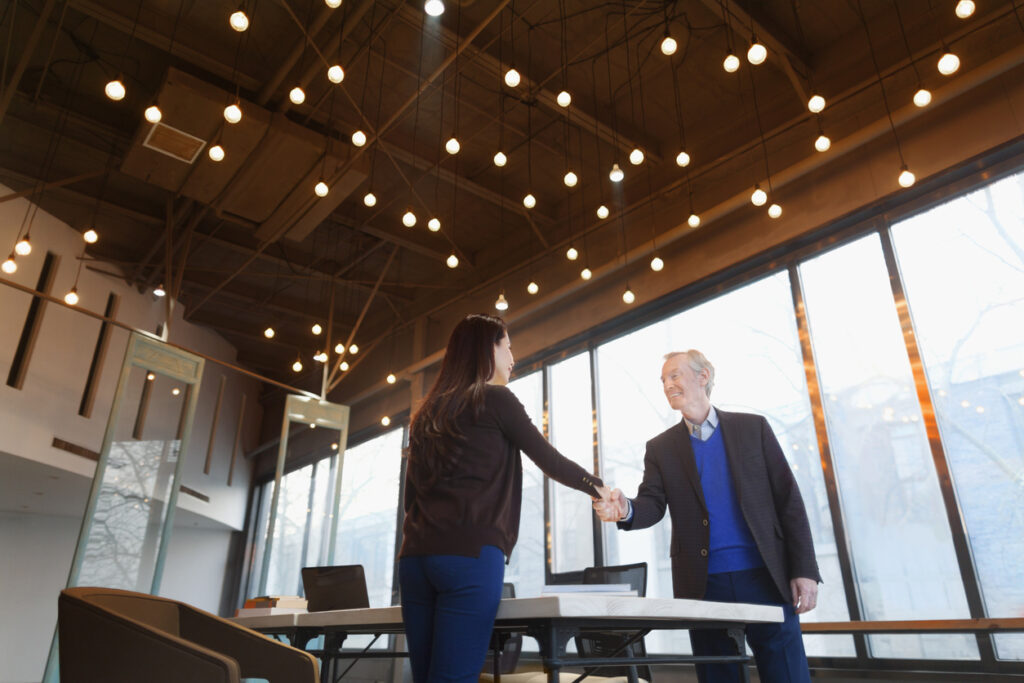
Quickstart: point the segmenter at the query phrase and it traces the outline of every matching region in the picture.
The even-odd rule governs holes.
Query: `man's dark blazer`
[[[820,581],[807,514],[796,482],[776,438],[763,416],[717,410],[733,486],[739,505],[764,562],[786,603],[792,599],[789,581],[800,576]],[[667,504],[672,522],[671,555],[674,597],[700,599],[705,593],[708,563],[709,519],[690,438],[685,423],[681,422],[647,442],[643,479],[636,498],[632,499],[633,517],[629,522],[620,522],[618,527],[628,530],[650,527],[662,519]]]

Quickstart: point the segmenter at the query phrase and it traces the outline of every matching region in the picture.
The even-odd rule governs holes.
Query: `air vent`
[[[151,129],[143,142],[143,146],[188,164],[193,163],[207,142],[178,129],[161,123],[153,124]]]

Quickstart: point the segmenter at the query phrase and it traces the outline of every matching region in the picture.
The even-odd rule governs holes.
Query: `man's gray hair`
[[[665,354],[664,359],[666,361],[678,356],[686,356],[690,368],[696,373],[706,370],[708,371],[708,381],[705,388],[707,396],[710,397],[713,389],[715,377],[715,371],[714,367],[708,359],[699,351],[695,349],[691,349],[686,351],[675,351]]]

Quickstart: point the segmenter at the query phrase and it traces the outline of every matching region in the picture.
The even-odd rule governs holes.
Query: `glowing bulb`
[[[276,333],[273,327],[268,327],[262,332],[266,339],[273,339]]]
[[[3,263],[0,267],[4,273],[9,274],[14,274],[17,270],[17,265],[14,259],[14,254],[12,253]]]
[[[383,416],[381,419],[381,424],[386,427],[390,425],[390,418],[387,416]]]
[[[767,50],[764,45],[758,42],[755,37],[747,53],[747,60],[753,65],[760,65],[766,60],[767,54]]]
[[[652,271],[659,272],[664,269],[664,261],[658,256],[654,256],[650,263],[650,267]]]
[[[339,355],[343,354],[345,351],[345,347],[343,343],[342,342],[338,342],[335,346],[334,348],[334,352]]]
[[[32,247],[28,235],[17,242],[15,246],[15,253],[22,256],[26,256],[30,254],[32,250]]]
[[[441,222],[437,217],[432,217],[428,222],[427,226],[429,231],[434,232],[440,231],[441,227]]]
[[[913,102],[917,107],[922,108],[928,105],[932,100],[932,96],[929,90],[920,87],[915,93],[913,97]]]
[[[831,142],[830,138],[823,134],[820,134],[816,139],[814,143],[815,149],[819,152],[824,152],[829,150],[831,146]]]
[[[628,288],[623,292],[622,297],[623,302],[628,305],[634,303],[635,299],[635,295],[632,290]]]
[[[596,214],[599,219],[605,219],[609,216],[610,212],[607,206],[602,204],[596,210]]]
[[[776,203],[774,203],[769,206],[768,213],[769,217],[775,219],[782,215],[782,209],[780,205]]]
[[[503,167],[507,164],[507,156],[503,152],[499,151],[493,156],[493,163],[496,165],[494,166]]]
[[[328,355],[323,351],[318,350],[314,355],[313,358],[316,362],[325,363],[328,359]]]
[[[751,201],[753,205],[759,207],[765,204],[767,200],[767,193],[759,187],[760,186],[755,185],[755,189],[751,196]]]
[[[393,373],[389,373],[386,378],[386,382],[389,384],[394,384],[397,382],[397,378]]]
[[[404,213],[402,217],[402,221],[403,225],[407,227],[412,227],[416,225],[417,219],[414,213],[410,209]]]
[[[64,299],[65,303],[72,306],[76,305],[79,301],[79,296],[75,287],[73,287],[65,294]]]
[[[375,206],[377,202],[377,198],[373,192],[367,192],[363,198],[363,202],[365,206],[370,207]]]
[[[577,185],[578,179],[577,175],[572,171],[568,171],[565,175],[563,179],[564,184],[568,187],[574,187]]]
[[[166,296],[166,291],[162,283],[156,287],[153,291],[154,296],[158,297],[162,297]]]
[[[815,94],[808,101],[807,106],[809,111],[813,113],[820,113],[824,109],[826,104],[825,100],[821,95]]]
[[[325,0],[326,6],[332,9],[335,9],[341,6],[343,0]]]
[[[733,73],[739,69],[741,63],[738,57],[730,52],[723,61],[723,67],[726,72]]]
[[[698,214],[694,213],[691,213],[687,220],[689,227],[694,228],[700,227],[701,220]]]
[[[223,148],[220,144],[215,144],[209,148],[208,153],[209,158],[213,161],[218,162],[222,161],[225,157],[225,152]]]
[[[527,286],[527,290],[529,294],[534,295],[538,293],[539,289],[539,285],[534,281],[530,281]]]
[[[352,134],[351,139],[353,145],[357,147],[361,147],[365,145],[367,141],[367,137],[365,133],[361,130],[357,130]]]
[[[289,98],[292,103],[296,105],[302,104],[305,100],[305,92],[300,86],[296,86],[289,91]]]
[[[316,335],[320,335],[323,330],[322,326],[318,323],[314,323],[311,328],[312,334]]]
[[[909,188],[915,183],[916,179],[915,175],[904,164],[898,177],[898,181],[899,185],[905,188]]]
[[[581,278],[586,281],[591,279],[592,275],[592,271],[588,267],[584,267],[580,273]]]
[[[359,349],[358,345],[355,343],[351,343],[348,349],[348,350],[350,354],[354,355],[358,353]]]
[[[453,136],[446,141],[445,146],[446,151],[451,155],[455,155],[459,152],[461,148],[460,144],[457,139]]]
[[[689,165],[691,161],[690,155],[684,151],[680,151],[677,155],[675,160],[678,167],[685,167]]]
[[[223,112],[224,119],[229,123],[234,124],[238,123],[242,117],[242,112],[237,103],[226,106]]]
[[[347,361],[343,361],[338,365],[339,369],[343,372],[347,371],[350,367],[349,363]]]
[[[509,305],[503,293],[500,293],[497,299],[494,304],[496,310],[502,311],[506,311],[508,309]]]
[[[510,67],[506,72],[504,76],[504,81],[508,87],[517,87],[521,81],[521,77],[518,71],[514,67]]]
[[[424,10],[429,16],[436,17],[441,15],[445,10],[445,6],[442,0],[427,0],[424,5]]]
[[[572,98],[569,92],[564,89],[557,94],[556,98],[556,102],[560,107],[566,108],[570,106]]]
[[[613,163],[613,166],[609,173],[609,179],[613,182],[621,182],[624,177],[624,173],[617,163]]]
[[[531,193],[526,194],[522,201],[523,205],[530,210],[536,206],[536,197]]]
[[[303,367],[301,361],[297,359],[291,366],[293,371],[297,373],[301,371]]]
[[[644,159],[644,155],[643,151],[638,148],[634,148],[629,155],[629,160],[632,165],[639,165],[643,163]]]
[[[108,82],[105,87],[104,92],[108,98],[114,101],[120,101],[125,97],[126,91],[123,82],[119,78]]]
[[[147,381],[154,381],[156,377],[154,373],[150,372],[151,373],[147,373],[146,378]]]
[[[323,180],[317,182],[314,188],[314,191],[317,197],[326,197],[329,191],[329,187]]]
[[[578,251],[575,247],[571,246],[566,250],[566,258],[571,261],[573,261],[577,259],[579,255]]]
[[[459,264],[459,260],[457,256],[453,253],[448,256],[446,260],[447,266],[452,269],[456,268]]]
[[[180,388],[176,387],[174,388],[173,388],[171,392],[173,396],[179,396],[181,392]]]
[[[947,52],[942,55],[938,61],[937,66],[939,73],[946,76],[951,75],[959,69],[960,65],[960,60],[958,56],[951,52]]]
[[[962,19],[966,19],[973,15],[975,8],[975,3],[971,0],[959,0],[955,8],[955,13],[958,18]]]
[[[149,122],[154,124],[159,122],[162,118],[162,112],[157,105],[150,105],[144,112],[144,118]]]
[[[83,240],[87,243],[92,244],[98,242],[98,234],[96,230],[90,228],[83,233]]]
[[[336,84],[341,83],[344,79],[345,74],[343,68],[339,65],[333,65],[328,68],[327,75],[329,81]]]
[[[240,9],[231,14],[229,18],[229,24],[231,28],[237,32],[243,32],[247,30],[249,26],[249,19],[245,13],[245,12]]]
[[[677,41],[668,35],[665,35],[659,46],[663,55],[670,56],[676,52],[678,46]]]

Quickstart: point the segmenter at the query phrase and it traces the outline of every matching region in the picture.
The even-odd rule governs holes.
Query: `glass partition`
[[[537,466],[527,456],[522,456],[523,472],[522,506],[518,541],[505,572],[505,581],[514,583],[517,597],[535,597],[540,595],[544,581],[545,552],[544,535],[543,475]],[[543,373],[538,371],[511,381],[508,386],[522,403],[534,424],[543,432]],[[523,645],[534,645],[535,641],[527,639]]]

